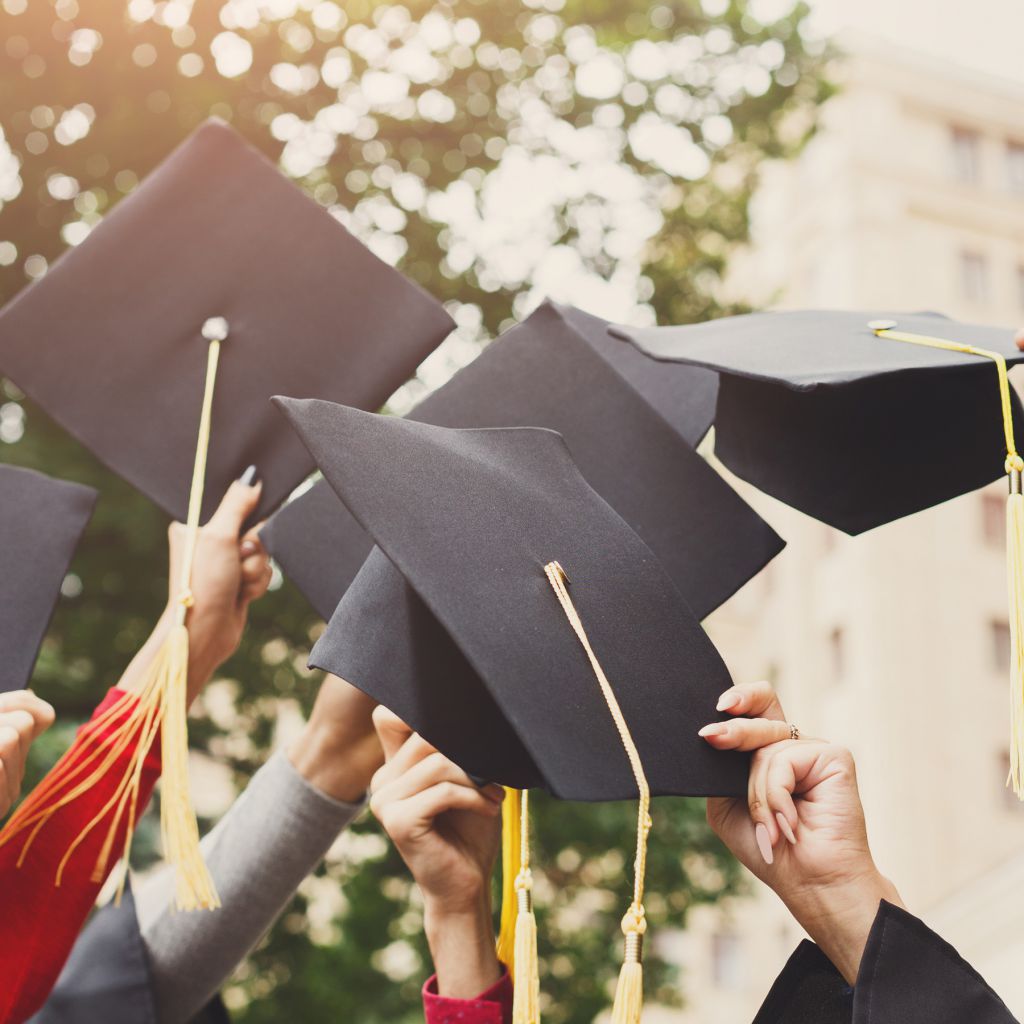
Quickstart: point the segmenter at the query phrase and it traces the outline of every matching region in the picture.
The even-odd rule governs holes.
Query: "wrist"
[[[437,979],[438,994],[452,999],[472,999],[493,986],[500,978],[502,969],[496,954],[489,895],[485,889],[473,903],[455,907],[439,904],[426,897],[424,911],[424,929],[433,960]]]
[[[333,799],[348,803],[359,803],[364,797],[374,773],[383,761],[383,754],[375,732],[347,733],[311,719],[286,754],[293,766],[311,786]]]
[[[851,986],[855,983],[866,943],[882,900],[903,908],[903,902],[894,885],[873,865],[857,876],[804,889],[785,902],[795,918],[831,961]]]

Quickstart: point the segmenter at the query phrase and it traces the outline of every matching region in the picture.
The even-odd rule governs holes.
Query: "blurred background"
[[[526,0],[382,3],[375,0],[129,0],[1,0],[0,11],[0,298],[6,302],[88,231],[198,124],[211,115],[230,122],[365,243],[445,302],[460,327],[388,404],[400,414],[474,357],[488,340],[548,295],[616,321],[677,323],[772,305],[936,309],[971,320],[1015,325],[1024,319],[1024,7],[1010,0],[862,0],[672,0]],[[1007,765],[1003,493],[1000,485],[852,541],[736,484],[791,543],[784,554],[707,623],[738,679],[772,678],[801,728],[854,747],[877,858],[913,908],[959,947],[1019,1015],[1024,1012],[1021,948],[1024,812],[1001,788]],[[416,892],[373,821],[345,834],[269,937],[233,978],[225,995],[236,1021],[420,1020],[418,988],[429,971]],[[56,705],[63,725],[40,742],[32,769],[39,778],[145,637],[165,598],[165,524],[160,513],[97,464],[6,381],[0,394],[0,459],[99,486],[103,497],[65,588],[32,685]],[[742,875],[707,830],[699,802],[665,801],[656,807],[647,903],[655,937],[645,1021],[749,1021],[799,935],[776,900]],[[619,954],[618,914],[626,887],[633,807],[558,806],[536,801],[545,1021],[584,1024],[606,1012]],[[244,646],[204,695],[193,730],[195,799],[207,823],[216,818],[272,749],[293,736],[319,685],[304,660],[322,624],[288,582],[276,577],[273,592],[255,608]],[[159,855],[151,818],[134,853],[141,871]]]

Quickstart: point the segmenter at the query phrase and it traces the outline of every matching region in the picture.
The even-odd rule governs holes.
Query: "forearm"
[[[253,949],[287,905],[302,881],[317,867],[340,832],[361,811],[361,804],[339,802],[312,787],[298,774],[283,753],[274,754],[216,827],[202,841],[201,848],[223,904],[218,910],[197,915],[172,912],[173,880],[165,871],[137,887],[136,898],[140,928],[151,961],[159,1019],[165,1024],[179,1024],[190,1019],[219,989],[240,961]]]
[[[424,914],[424,927],[434,964],[437,978],[437,991],[440,996],[455,999],[474,999],[482,992],[493,986],[501,977],[502,969],[495,951],[495,942],[489,898],[484,893],[474,907],[453,913],[442,907],[433,906],[428,899]]]
[[[866,944],[882,899],[903,909],[903,902],[893,884],[874,869],[861,878],[831,885],[811,888],[785,901],[795,918],[851,986],[856,982]]]
[[[372,723],[372,715],[375,703],[359,690],[334,676],[328,676],[324,682],[308,723],[287,752],[291,763],[307,782],[321,792],[337,800],[349,802],[361,801],[368,788],[373,775],[383,762],[383,753]]]

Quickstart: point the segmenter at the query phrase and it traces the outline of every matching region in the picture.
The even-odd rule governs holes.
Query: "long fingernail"
[[[776,812],[776,819],[780,830],[790,844],[796,844],[797,840],[794,831],[785,815],[780,812]]]
[[[705,726],[698,731],[698,736],[705,738],[715,737],[723,735],[728,731],[727,723],[712,723]]]
[[[246,469],[239,479],[239,481],[243,486],[252,487],[258,482],[258,474],[257,467],[253,464]]]
[[[726,691],[719,699],[716,708],[720,713],[731,709],[740,703],[741,695],[734,691]]]
[[[769,834],[767,827],[762,823],[758,823],[755,828],[755,840],[762,857],[767,865],[772,865],[774,860],[774,856]]]

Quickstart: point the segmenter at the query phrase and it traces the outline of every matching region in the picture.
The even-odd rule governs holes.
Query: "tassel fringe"
[[[532,907],[532,874],[528,868],[520,872],[516,880],[518,908],[515,926],[514,954],[516,967],[514,978],[512,1024],[539,1024],[539,974],[536,919]]]
[[[1010,771],[1008,781],[1018,798],[1024,800],[1024,495],[1011,489],[1007,504],[1007,557],[1009,604],[1009,623],[1011,643],[1011,720]],[[1019,472],[1016,478],[1019,484]]]
[[[188,633],[184,623],[176,624],[167,642],[167,669],[163,689],[161,813],[161,835],[165,858],[175,871],[176,879],[175,907],[180,910],[214,909],[220,906],[220,901],[201,852],[198,825],[191,801],[188,756],[187,715],[187,682],[189,651]]]
[[[78,743],[66,753],[38,787],[24,801],[0,833],[0,847],[22,835],[26,837],[18,858],[18,867],[23,864],[37,835],[54,815],[106,776],[128,748],[132,749],[128,765],[111,798],[71,842],[58,867],[54,884],[60,886],[68,861],[91,833],[106,822],[106,834],[90,878],[98,883],[106,876],[119,828],[125,827],[125,844],[117,895],[119,903],[124,888],[132,839],[137,818],[139,792],[145,759],[161,726],[164,769],[162,827],[167,858],[177,871],[177,905],[180,909],[215,908],[220,902],[201,857],[197,826],[189,798],[185,711],[188,658],[188,636],[184,625],[177,625],[156,655],[139,694],[126,694],[86,727]]]
[[[521,869],[521,793],[516,789],[505,787],[505,798],[502,805],[502,896],[500,926],[496,949],[498,958],[507,968],[511,977],[515,979],[515,941],[517,910],[516,880]]]
[[[643,983],[642,952],[643,938],[646,931],[646,922],[643,906],[633,905],[622,920],[622,928],[625,938],[624,960],[619,974],[611,1016],[611,1024],[639,1024],[643,1005]]]

